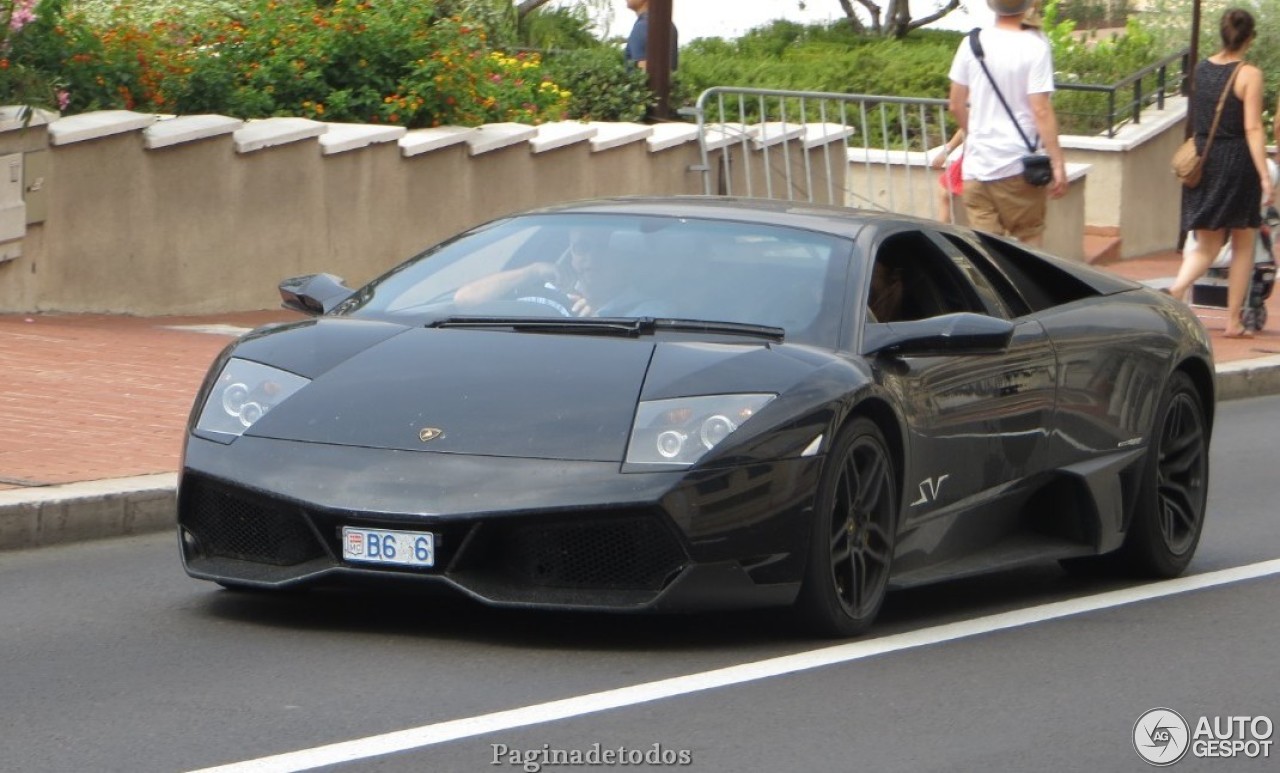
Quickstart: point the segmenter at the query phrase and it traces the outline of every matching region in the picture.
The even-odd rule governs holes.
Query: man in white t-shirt
[[[986,66],[1017,121],[1016,127],[973,51],[968,36],[959,46],[950,69],[950,108],[961,128],[966,130],[963,171],[964,183],[963,201],[970,226],[1038,246],[1043,242],[1047,198],[1064,195],[1067,183],[1063,156],[1058,138],[1058,123],[1050,100],[1055,86],[1050,46],[1040,30],[1023,23],[1036,0],[986,0],[996,15],[995,25],[978,33]],[[1037,187],[1023,180],[1023,157],[1031,153],[1023,136],[1050,157],[1053,181],[1046,187]]]

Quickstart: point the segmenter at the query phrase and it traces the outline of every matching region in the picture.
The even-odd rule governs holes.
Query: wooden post
[[[658,120],[667,120],[671,118],[670,100],[673,48],[676,44],[672,37],[672,12],[673,0],[650,0],[648,13],[649,19],[646,62],[650,88],[656,97],[656,104],[652,116]]]

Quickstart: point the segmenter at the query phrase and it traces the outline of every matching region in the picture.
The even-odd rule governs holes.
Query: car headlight
[[[714,448],[777,395],[771,394],[733,394],[646,401],[639,403],[626,458],[626,463],[690,466]]]
[[[309,383],[309,379],[275,368],[246,360],[233,358],[227,362],[209,393],[196,425],[197,430],[225,435],[238,436],[268,412]]]

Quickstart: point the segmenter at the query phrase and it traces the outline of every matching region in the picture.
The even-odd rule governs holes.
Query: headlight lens
[[[197,430],[225,435],[238,436],[268,412],[309,383],[309,379],[272,367],[242,359],[232,358],[226,364],[209,394],[196,425]]]
[[[626,459],[626,463],[690,466],[714,448],[777,395],[771,394],[733,394],[640,402],[633,426]]]

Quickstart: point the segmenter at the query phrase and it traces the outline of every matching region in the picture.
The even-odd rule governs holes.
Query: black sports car
[[[791,605],[819,631],[847,636],[875,618],[887,590],[1056,558],[1066,566],[1113,565],[1164,578],[1182,572],[1194,553],[1204,520],[1215,377],[1206,332],[1186,306],[1140,285],[982,233],[901,216],[784,202],[691,198],[602,200],[542,210],[493,221],[432,248],[355,291],[325,273],[282,282],[285,305],[315,317],[255,331],[231,345],[213,364],[190,419],[179,490],[179,538],[186,572],[227,586],[276,589],[363,576],[408,579],[452,589],[493,605],[633,611]]]

